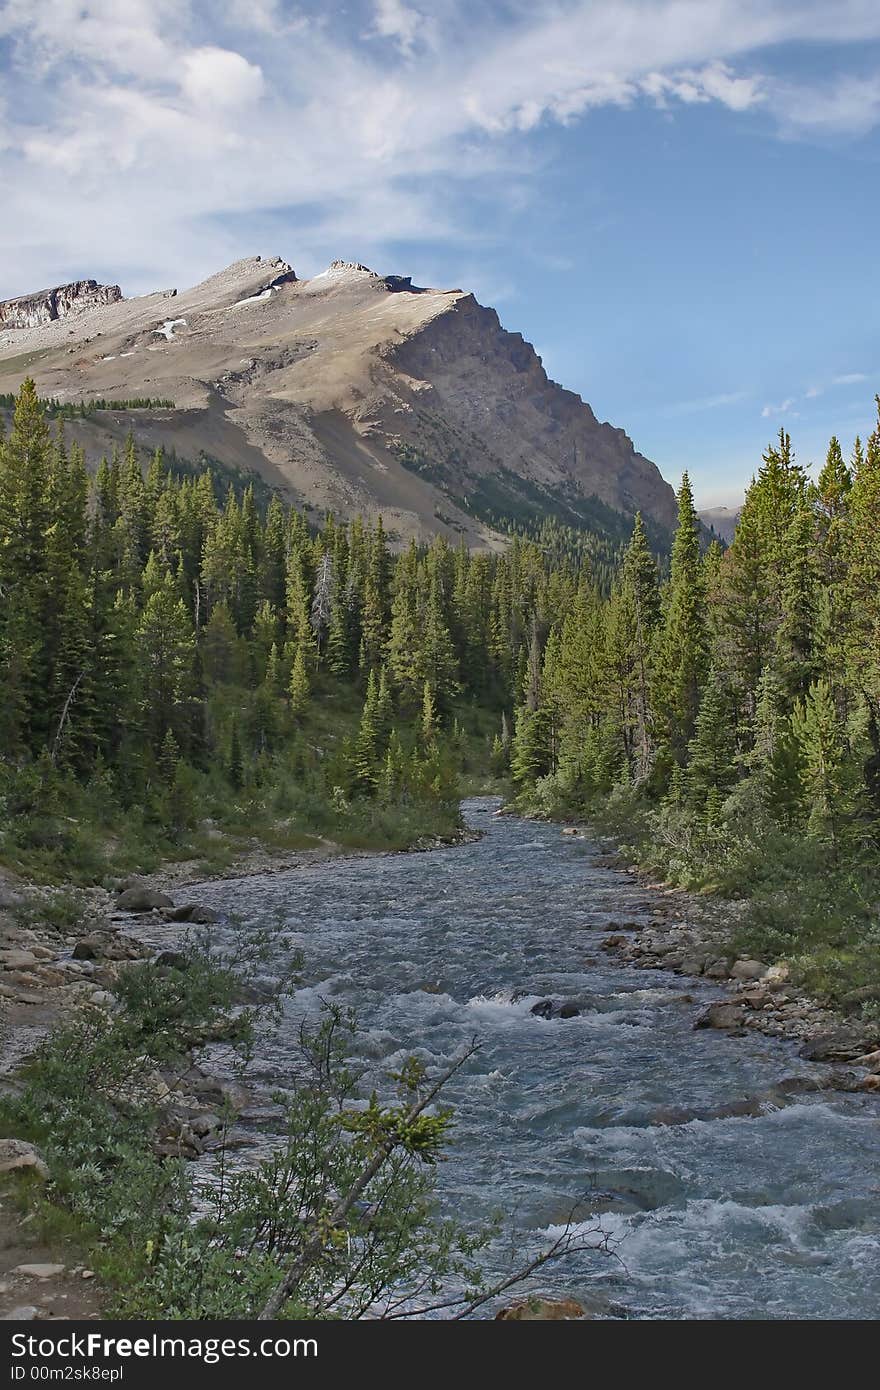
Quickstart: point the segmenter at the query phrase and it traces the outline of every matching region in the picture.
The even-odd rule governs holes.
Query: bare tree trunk
[[[64,728],[75,693],[83,677],[84,672],[80,672],[77,677],[66,698],[56,731],[50,755],[50,762],[55,765],[59,747]]]

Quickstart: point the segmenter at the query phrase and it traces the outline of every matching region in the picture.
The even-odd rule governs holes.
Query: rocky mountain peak
[[[69,427],[93,461],[133,432],[147,450],[159,447],[193,462],[207,456],[235,470],[257,473],[299,506],[344,517],[380,512],[399,541],[434,536],[497,547],[511,525],[533,525],[548,517],[618,539],[626,537],[637,509],[656,525],[659,538],[676,523],[673,491],[622,430],[601,422],[581,397],[549,380],[531,343],[502,326],[495,311],[461,290],[417,287],[404,275],[379,275],[359,261],[336,260],[312,279],[300,280],[285,259],[252,255],[175,294],[171,308],[168,291],[123,300],[119,289],[87,281],[7,302],[0,324],[16,331],[0,335],[0,392],[11,393],[21,385],[23,352],[29,354],[40,394],[63,402],[172,400],[175,408],[98,411]]]
[[[100,306],[120,302],[123,297],[119,286],[99,284],[94,278],[67,283],[0,302],[0,326],[7,329],[31,328]]]

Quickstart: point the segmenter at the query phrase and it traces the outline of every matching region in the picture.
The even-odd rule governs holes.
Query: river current
[[[783,1096],[774,1089],[783,1078],[814,1078],[824,1070],[799,1059],[794,1045],[754,1033],[742,1038],[692,1027],[696,1016],[721,990],[705,981],[634,969],[600,950],[601,938],[614,926],[651,919],[657,899],[631,876],[604,864],[602,846],[551,826],[490,814],[498,802],[474,798],[463,806],[467,822],[484,833],[479,841],[428,853],[361,857],[201,887],[198,897],[248,925],[285,923],[286,935],[304,954],[303,984],[287,1004],[281,1026],[262,1040],[252,1076],[262,1087],[283,1083],[298,1021],[320,1009],[321,998],[355,1008],[365,1032],[364,1054],[379,1075],[411,1053],[440,1068],[476,1033],[483,1047],[447,1088],[456,1116],[448,1160],[438,1170],[443,1205],[464,1221],[477,1223],[502,1207],[516,1228],[523,1256],[558,1233],[576,1199],[586,1196],[586,1220],[612,1235],[617,1257],[587,1252],[539,1274],[536,1288],[573,1296],[613,1316],[680,1319],[875,1318],[880,1312],[880,1100],[823,1090]],[[530,1008],[544,998],[573,1001],[580,1014],[564,1019],[535,1017]]]

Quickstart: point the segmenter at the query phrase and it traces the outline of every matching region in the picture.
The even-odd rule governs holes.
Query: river
[[[650,920],[657,902],[633,877],[602,863],[603,848],[587,839],[561,836],[560,827],[490,815],[497,802],[478,798],[465,803],[465,819],[484,836],[473,843],[428,853],[361,857],[201,887],[199,898],[248,924],[283,924],[306,958],[302,986],[288,1003],[281,1027],[263,1039],[252,1075],[262,1085],[283,1082],[297,1021],[326,999],[358,1009],[371,1065],[384,1072],[411,1052],[440,1067],[476,1032],[484,1046],[447,1090],[457,1115],[449,1159],[438,1171],[444,1206],[466,1221],[479,1221],[501,1206],[516,1223],[523,1252],[558,1231],[575,1199],[589,1191],[589,1209],[616,1241],[617,1258],[585,1253],[540,1275],[539,1288],[576,1297],[620,1317],[684,1319],[875,1318],[880,1310],[880,1101],[826,1090],[759,1104],[757,1114],[724,1114],[787,1077],[813,1077],[823,1070],[799,1059],[794,1045],[757,1034],[738,1037],[692,1027],[696,1014],[722,991],[708,982],[636,970],[602,952],[599,942],[612,924]],[[535,1017],[529,1010],[544,997],[574,1001],[582,1012],[569,1019]]]

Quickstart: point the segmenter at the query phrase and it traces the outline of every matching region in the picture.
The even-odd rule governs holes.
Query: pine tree
[[[688,744],[693,735],[699,704],[700,689],[706,678],[708,654],[703,578],[700,561],[699,526],[689,479],[685,473],[678,497],[678,525],[672,547],[670,582],[662,625],[658,629],[653,666],[653,697],[662,732],[676,761],[683,762]]]
[[[793,728],[801,753],[801,780],[803,791],[806,826],[809,835],[828,844],[836,856],[848,817],[854,812],[854,791],[852,770],[848,765],[846,745],[829,686],[821,679],[812,685],[803,701],[794,708]]]
[[[419,732],[422,745],[426,748],[435,742],[438,728],[437,713],[433,692],[430,682],[426,680],[424,684],[421,716],[419,726]]]
[[[144,606],[137,632],[139,664],[141,717],[152,747],[158,753],[167,731],[171,730],[180,748],[187,749],[193,736],[192,709],[195,642],[191,619],[182,600],[178,597],[171,576],[167,576],[162,587],[150,596]]]
[[[289,690],[290,710],[294,719],[302,719],[309,703],[311,690],[304,646],[299,645],[296,650],[289,683]]]
[[[693,804],[704,811],[711,790],[722,798],[730,788],[735,778],[735,746],[730,715],[730,697],[717,671],[711,671],[703,693],[694,733],[688,749],[687,780],[689,795]]]

